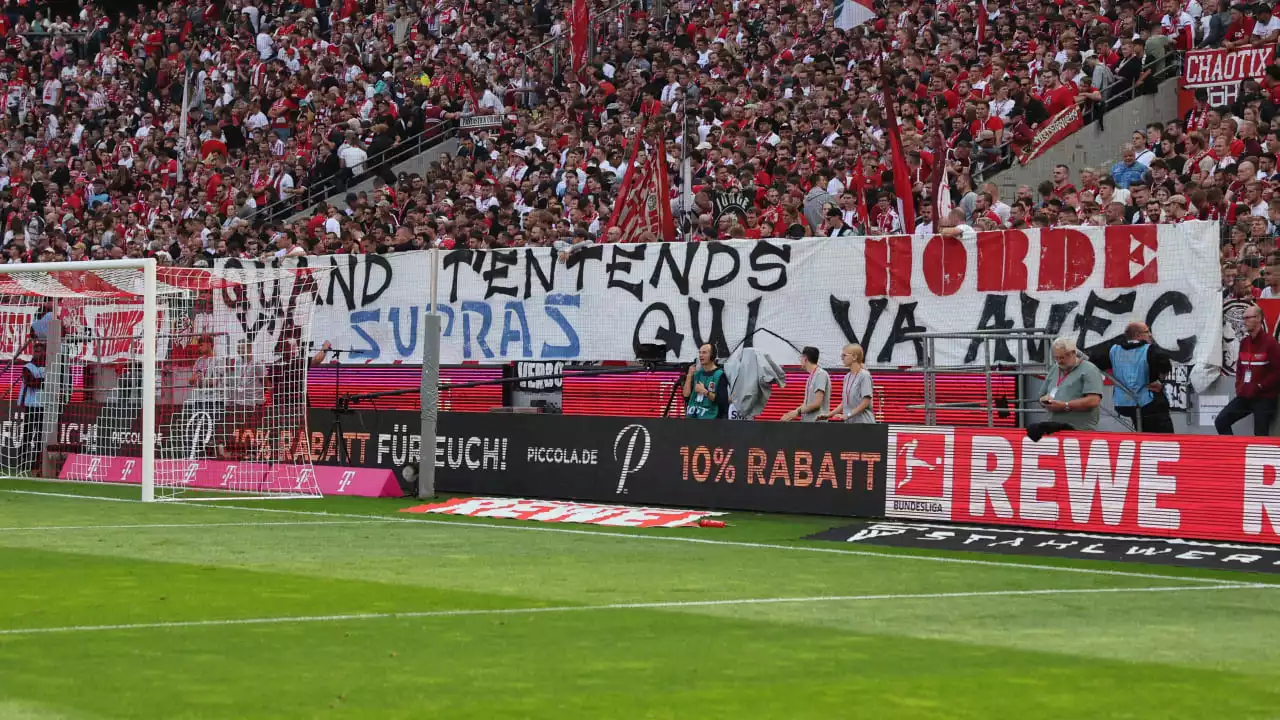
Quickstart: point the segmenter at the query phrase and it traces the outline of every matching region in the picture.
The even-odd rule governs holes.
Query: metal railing
[[[301,192],[278,199],[256,210],[245,219],[254,224],[274,222],[306,210],[315,204],[341,193],[367,179],[390,172],[393,167],[457,136],[461,125],[458,120],[432,121],[420,132],[366,159],[363,172],[356,174],[345,168],[314,183],[304,186]]]
[[[567,32],[549,38],[523,52],[525,60],[521,68],[519,86],[515,91],[518,106],[527,109],[536,106],[540,101],[538,90],[529,84],[529,67],[537,63],[536,54],[540,51],[548,52],[552,74],[558,76],[566,59],[565,45],[569,40]],[[626,37],[630,34],[632,22],[628,11],[633,0],[621,0],[601,10],[592,12],[588,30],[588,55],[593,56],[598,52],[601,41]]]
[[[1141,95],[1153,94],[1160,83],[1180,75],[1182,64],[1182,52],[1170,51],[1165,55],[1143,64],[1141,71],[1152,73],[1146,79],[1138,83],[1129,84],[1121,88],[1114,84],[1103,91],[1104,99],[1086,111],[1082,128],[1105,117],[1106,113],[1127,102]],[[989,182],[996,173],[1014,166],[1017,161],[1017,155],[1011,139],[994,148],[997,158],[992,162],[981,165],[974,174],[974,183]]]
[[[1051,347],[1056,336],[1046,328],[981,330],[970,332],[922,332],[905,334],[906,339],[924,343],[923,364],[908,371],[919,371],[923,377],[923,403],[910,405],[906,409],[925,410],[925,425],[936,425],[938,410],[985,413],[988,427],[994,427],[997,415],[1013,414],[1018,416],[1020,425],[1024,415],[1046,413],[1038,398],[1003,399],[1011,406],[1001,406],[995,399],[992,378],[996,376],[1016,376],[1019,381],[1019,393],[1023,392],[1022,383],[1023,378],[1045,376],[1053,363]],[[985,402],[937,402],[936,376],[943,372],[971,372],[982,371],[985,385]],[[981,365],[970,362],[959,365],[937,365],[936,356],[937,340],[962,340],[981,344]],[[1117,392],[1129,398],[1136,406],[1134,419],[1130,420],[1113,409],[1103,408],[1107,415],[1121,424],[1137,432],[1142,432],[1141,388],[1130,388],[1109,372],[1103,372]],[[994,343],[1013,344],[1016,348],[1013,362],[994,359]],[[1031,342],[1042,342],[1043,359],[1038,360],[1028,356]]]
[[[923,377],[923,404],[909,405],[908,409],[924,410],[926,426],[936,425],[938,409],[986,413],[988,427],[994,427],[996,414],[1030,412],[1030,409],[996,407],[992,380],[994,376],[1013,376],[1020,377],[1044,374],[1051,359],[1050,348],[1054,335],[1046,328],[1024,329],[993,329],[968,332],[922,332],[905,334],[905,339],[923,343],[923,362],[919,370]],[[964,402],[939,403],[937,399],[937,374],[948,372],[981,372],[984,378],[985,402],[980,403]],[[960,340],[981,344],[981,363],[966,362],[960,365],[938,365],[936,361],[938,340]],[[1017,348],[1013,363],[998,359],[994,351],[996,342],[1012,344]],[[1029,356],[1030,342],[1043,342],[1043,358],[1037,360]]]

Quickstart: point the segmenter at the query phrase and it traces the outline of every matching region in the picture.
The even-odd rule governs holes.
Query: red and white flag
[[[890,145],[894,186],[894,193],[897,199],[898,209],[905,233],[912,234],[915,229],[915,212],[911,176],[906,160],[905,153],[902,143],[896,111],[897,96],[893,89],[890,77],[886,74],[882,79],[885,113],[886,130]]]
[[[670,184],[667,171],[665,143],[660,134],[656,151],[649,154],[643,165],[636,166],[637,157],[650,114],[644,114],[629,155],[630,159],[624,180],[607,227],[619,227],[622,231],[620,243],[654,241],[672,242],[675,238],[675,227],[670,200]],[[660,110],[660,106],[654,102],[654,111]]]
[[[978,45],[980,46],[986,42],[986,31],[989,18],[985,0],[979,0],[978,6],[976,10],[976,29],[975,38]]]
[[[856,206],[859,222],[865,228],[870,221],[870,215],[866,199],[866,177],[864,164],[860,155],[852,170],[851,184],[856,196]]]
[[[834,28],[846,31],[876,18],[873,3],[869,0],[835,0],[834,17]]]
[[[571,64],[575,73],[581,70],[588,60],[588,38],[590,19],[590,14],[586,0],[573,0],[568,16]]]
[[[931,186],[934,209],[933,227],[935,232],[941,228],[943,222],[952,211],[952,200],[947,169],[947,143],[942,133],[939,129],[935,134],[933,141],[934,162],[932,171]]]

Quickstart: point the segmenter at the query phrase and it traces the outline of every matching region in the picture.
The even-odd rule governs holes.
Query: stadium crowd
[[[826,1],[669,2],[661,14],[642,0],[611,7],[592,3],[594,49],[578,72],[566,55],[568,1],[443,0],[439,2],[210,0],[167,3],[113,16],[87,1],[74,17],[45,17],[34,4],[11,4],[0,18],[6,98],[0,166],[0,207],[6,263],[153,255],[168,264],[207,265],[218,257],[266,258],[307,253],[379,252],[426,247],[486,247],[619,240],[620,229],[608,227],[634,134],[645,128],[644,152],[655,153],[662,133],[677,210],[689,240],[902,232],[890,174],[884,90],[896,107],[919,223],[931,230],[930,176],[935,163],[946,163],[959,220],[983,228],[1223,218],[1233,229],[1228,251],[1246,257],[1271,254],[1280,201],[1271,202],[1280,148],[1274,105],[1280,99],[1280,66],[1228,108],[1197,107],[1185,119],[1140,129],[1113,168],[1055,169],[1053,177],[1004,199],[986,178],[994,166],[1026,147],[1038,125],[1076,103],[1093,119],[1111,96],[1155,89],[1146,62],[1185,47],[1277,42],[1280,24],[1267,6],[1225,8],[1216,0],[930,2],[877,0],[870,21],[840,29],[841,8]],[[397,175],[380,158],[409,139],[460,117],[497,114],[503,127],[460,132],[460,150],[440,158],[422,175]],[[316,203],[310,188],[336,175],[342,188],[372,173],[375,187],[330,204]],[[678,187],[685,155],[691,168],[691,203]],[[283,199],[286,212],[263,210]],[[724,198],[746,198],[728,209]]]

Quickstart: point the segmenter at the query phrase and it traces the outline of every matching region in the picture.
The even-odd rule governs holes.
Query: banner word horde
[[[483,518],[515,519],[545,522],[591,524],[608,526],[652,528],[661,527],[694,527],[703,519],[725,514],[721,512],[588,504],[566,501],[499,498],[453,498],[443,503],[422,505],[402,509],[400,512],[444,514]]]
[[[262,344],[261,334],[279,333],[299,291],[319,295],[313,337],[345,351],[341,363],[421,363],[422,316],[430,305],[431,258],[439,257],[438,304],[442,316],[442,362],[577,361],[631,360],[640,344],[666,344],[670,360],[692,361],[700,344],[711,343],[722,357],[745,341],[787,363],[796,355],[790,344],[818,346],[825,362],[834,363],[845,343],[861,343],[873,368],[922,364],[924,343],[908,336],[922,332],[962,333],[988,329],[1041,328],[1075,338],[1083,349],[1118,338],[1130,320],[1149,323],[1156,343],[1180,363],[1220,364],[1221,310],[1217,223],[1193,222],[1175,225],[1069,228],[971,233],[966,239],[908,236],[617,245],[596,245],[561,258],[549,247],[304,258],[302,262],[335,268],[315,282],[276,289],[266,283],[247,295],[224,291],[218,300],[239,319],[239,330]],[[938,342],[938,365],[970,363],[980,356],[980,342]],[[998,342],[993,362],[1014,362],[1018,348]],[[1029,343],[1027,357],[1043,358],[1044,343]]]

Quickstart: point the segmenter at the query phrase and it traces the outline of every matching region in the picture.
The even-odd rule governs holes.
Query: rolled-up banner
[[[1052,117],[1037,130],[1031,141],[1018,155],[1019,163],[1025,165],[1064,139],[1083,127],[1083,111],[1081,105],[1073,105]]]

